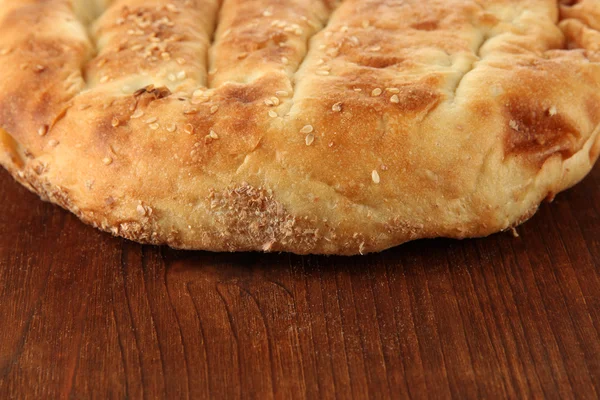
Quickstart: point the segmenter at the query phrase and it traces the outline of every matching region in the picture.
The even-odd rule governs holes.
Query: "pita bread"
[[[600,1],[500,0],[276,0],[0,0],[0,161],[18,181],[44,198],[69,210],[91,225],[138,242],[215,251],[287,251],[296,253],[353,254],[379,251],[416,238],[483,236],[514,227],[534,214],[540,202],[575,184],[588,173],[599,155],[600,85]]]

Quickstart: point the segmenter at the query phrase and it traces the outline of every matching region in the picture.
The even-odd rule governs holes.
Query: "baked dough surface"
[[[600,153],[600,1],[498,0],[47,0],[0,0],[0,162],[17,180],[45,199],[61,205],[96,227],[135,241],[211,251],[287,251],[296,253],[353,254],[379,251],[416,238],[483,236],[515,226],[533,215],[541,201],[575,184],[588,173]]]

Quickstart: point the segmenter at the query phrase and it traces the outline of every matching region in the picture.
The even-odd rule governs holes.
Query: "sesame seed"
[[[100,83],[106,83],[109,79],[109,77],[107,76],[102,76],[100,80]]]
[[[186,60],[183,58],[177,58],[176,61],[179,65],[182,65],[186,63]]]
[[[264,10],[266,11],[263,11],[262,15],[265,17],[269,17],[273,15],[272,12],[273,11],[268,10]]]
[[[550,106],[549,112],[548,110],[550,116],[553,116],[557,114],[557,110],[556,106],[552,106],[551,108]]]
[[[194,108],[189,108],[191,109],[184,109],[183,113],[186,115],[194,114],[198,113],[198,109]]]
[[[299,131],[302,133],[310,133],[314,131],[314,129],[312,125],[306,125]]]
[[[391,96],[390,101],[390,102],[395,103],[396,103],[396,104],[400,102],[398,95],[395,94]]]
[[[360,88],[354,88],[353,90],[356,92],[360,92],[363,90]]]
[[[151,117],[151,118],[146,119],[144,122],[148,124],[150,124],[155,122],[159,119],[155,117]]]
[[[111,123],[112,127],[116,127],[119,126],[120,122],[118,118],[116,118],[116,117],[112,119]]]
[[[287,65],[289,62],[288,58],[284,56],[285,57],[281,57],[281,62],[285,65]]]
[[[167,129],[168,132],[172,132],[171,133],[176,131],[177,129],[177,125],[173,123],[171,124],[169,124],[166,129]]]
[[[217,112],[219,108],[219,106],[217,105],[215,105],[210,108],[210,113],[213,114]]]
[[[50,139],[48,142],[48,146],[52,147],[56,147],[59,143],[58,141],[54,139]]]
[[[379,184],[380,182],[380,177],[378,172],[376,171],[378,170],[373,170],[371,175],[372,179],[375,184]]]
[[[157,130],[159,128],[159,124],[157,123],[151,123],[153,124],[149,124],[150,129],[155,130]]]
[[[381,50],[381,46],[377,45],[375,46],[374,46],[367,48],[367,51],[376,52],[380,51]]]
[[[175,82],[177,78],[176,77],[175,75],[171,73],[171,74],[168,75],[168,79],[172,82]]]
[[[509,123],[509,125],[513,130],[518,131],[519,129],[518,123],[516,121],[512,120],[510,120]]]
[[[194,91],[192,95],[194,97],[198,97],[203,95],[204,93],[204,91],[200,89],[198,89]]]
[[[311,133],[305,137],[305,142],[307,146],[309,146],[314,142],[315,138],[315,136]]]
[[[270,99],[265,99],[264,102],[267,106],[273,106],[274,104],[272,100]]]
[[[285,97],[286,97],[290,94],[286,91],[285,91],[279,90],[281,91],[276,91],[276,96]]]
[[[386,88],[386,91],[390,92],[388,93],[396,94],[400,93],[400,90],[397,88]]]
[[[129,117],[132,119],[136,119],[141,117],[145,114],[144,113],[143,111],[138,109]]]
[[[106,165],[110,165],[113,161],[114,160],[110,157],[106,157],[101,161]]]
[[[326,76],[330,75],[330,72],[326,70],[317,70],[315,73],[318,75],[322,76]]]
[[[146,214],[146,209],[142,206],[144,205],[138,204],[136,208],[137,212],[143,216]]]
[[[278,97],[271,97],[271,100],[275,106],[278,106],[280,103],[280,101]]]
[[[44,136],[46,135],[48,131],[48,126],[46,125],[44,125],[38,129],[38,135],[40,136]]]
[[[209,137],[212,139],[219,139],[219,137],[217,133],[213,130],[211,130],[208,136]]]
[[[340,112],[342,109],[342,103],[340,102],[336,102],[332,107],[332,111],[336,112]]]
[[[278,115],[275,111],[271,110],[268,113],[269,116],[273,118],[277,117]]]
[[[375,88],[371,93],[372,96],[375,97],[380,96],[382,93],[382,89],[380,88]]]
[[[185,125],[184,130],[186,133],[191,134],[194,132],[194,128],[193,125],[188,123],[188,124]]]

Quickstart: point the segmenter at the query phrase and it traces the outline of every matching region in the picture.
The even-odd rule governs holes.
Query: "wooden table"
[[[382,253],[361,257],[303,257],[286,254],[214,254],[141,246],[92,229],[58,207],[42,202],[14,182],[4,170],[0,174],[0,398],[46,399],[63,398],[280,398],[455,398],[598,397],[600,393],[600,167],[580,185],[542,206],[536,217],[518,229],[519,239],[507,233],[476,240],[433,240],[413,242]]]

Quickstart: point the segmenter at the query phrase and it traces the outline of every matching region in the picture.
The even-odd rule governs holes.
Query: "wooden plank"
[[[431,240],[410,243],[382,253],[360,257],[302,257],[286,254],[216,254],[143,246],[96,231],[59,208],[43,202],[12,181],[5,171],[0,171],[0,379],[0,398],[290,398],[492,398],[569,397],[598,398],[600,389],[600,166],[581,184],[542,207],[535,217],[519,229],[519,239],[505,233],[471,241]]]

